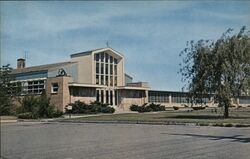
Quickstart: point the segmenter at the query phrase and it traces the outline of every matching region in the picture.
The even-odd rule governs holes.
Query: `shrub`
[[[215,123],[211,126],[215,126],[222,127],[224,126],[223,123]]]
[[[157,104],[151,103],[151,104],[147,106],[146,102],[145,104],[141,105],[143,106],[134,105],[134,104],[130,106],[130,110],[133,111],[137,111],[141,113],[146,112],[161,111],[165,111],[165,106],[159,105],[161,104]]]
[[[152,109],[152,111],[165,111],[165,106],[160,106],[162,105],[158,104],[151,103],[148,107]]]
[[[52,117],[55,118],[61,117],[63,114],[63,112],[59,110],[57,110],[53,112]]]
[[[138,111],[139,110],[139,106],[138,105],[134,105],[134,104],[130,106],[130,110],[133,111]]]
[[[207,123],[199,123],[199,126],[209,126],[209,124]]]
[[[139,106],[138,108],[138,112],[140,112],[140,113],[153,111],[152,108],[145,106]]]
[[[24,112],[26,113],[22,113],[18,114],[18,118],[23,119],[36,119],[36,117],[34,116],[32,112]]]
[[[86,103],[79,101],[74,102],[76,103],[72,103],[68,105],[72,106],[72,110],[66,110],[66,113],[81,114],[87,114],[104,113],[114,113],[115,111],[115,109],[111,107],[107,104],[103,104],[99,102],[95,101],[96,102],[91,102],[90,104],[86,104]]]
[[[226,127],[233,127],[233,124],[229,123],[227,124],[223,125]]]
[[[202,110],[206,108],[207,107],[203,107],[199,106],[201,107],[192,107],[193,110]]]
[[[174,111],[175,110],[179,110],[179,107],[175,106],[173,106]]]
[[[236,124],[235,127],[250,127],[250,125],[238,124]]]

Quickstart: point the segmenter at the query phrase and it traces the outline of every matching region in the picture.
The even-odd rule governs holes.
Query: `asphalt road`
[[[41,159],[45,158],[54,159],[76,159],[80,158],[87,159],[128,159],[159,159],[163,158],[170,159],[203,159],[250,159],[250,128],[232,128],[210,127],[180,126],[152,125],[106,124],[60,123],[13,123],[11,124],[1,124],[1,155],[3,159]]]

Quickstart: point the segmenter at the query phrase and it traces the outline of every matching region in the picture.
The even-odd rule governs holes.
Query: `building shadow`
[[[250,138],[244,137],[242,136],[244,135],[240,135],[226,136],[222,136],[208,135],[192,134],[184,134],[168,133],[161,133],[164,134],[173,135],[184,136],[188,136],[198,138],[207,138],[211,140],[229,140],[231,142],[249,143],[250,143]]]

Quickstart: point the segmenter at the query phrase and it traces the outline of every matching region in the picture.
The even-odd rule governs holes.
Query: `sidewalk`
[[[14,116],[0,116],[0,123],[10,123],[17,122],[18,121],[16,117]]]

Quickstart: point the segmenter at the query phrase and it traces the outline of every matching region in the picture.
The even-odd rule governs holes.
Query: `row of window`
[[[166,92],[149,92],[149,102],[156,103],[168,103],[170,102],[169,99],[170,94]],[[187,94],[184,94],[174,93],[172,94],[171,95],[171,99],[172,103],[190,103],[191,101],[191,100],[188,96],[187,98]],[[199,103],[208,103],[209,101],[209,97],[204,97],[200,99],[198,99],[194,102]]]
[[[96,64],[95,62],[96,68],[96,84],[111,86],[117,86],[117,59],[116,59],[108,54],[103,52],[101,53],[95,54],[95,58]]]
[[[45,88],[45,80],[34,80],[36,81],[32,81],[24,82],[23,85],[24,83],[23,88],[22,90],[24,94],[28,92],[28,94],[41,94],[43,90],[44,92]]]
[[[145,91],[135,90],[124,90],[123,92],[123,96],[126,98],[141,98],[146,97]]]
[[[100,53],[95,54],[94,59],[96,60],[94,61],[99,61],[103,62],[106,61],[104,62],[109,63],[113,64],[111,63],[117,64],[118,62],[118,60],[112,56],[107,53],[102,52]]]
[[[164,92],[149,92],[149,102],[152,103],[168,103],[169,101],[169,94]]]
[[[78,97],[95,97],[96,95],[96,90],[93,88],[79,87],[75,87],[70,89],[71,91],[70,90],[71,95]]]
[[[239,104],[250,104],[250,97],[248,96],[241,96],[243,97],[239,97]]]
[[[118,95],[116,90],[114,91],[114,95],[112,89],[111,91],[107,90],[97,90],[96,95],[96,101],[98,101],[102,103],[107,103],[105,104],[113,105],[113,102],[116,106],[118,103],[118,99],[117,95]],[[114,103],[113,101],[113,95],[115,99]]]
[[[21,95],[30,94],[40,94],[45,90],[45,86],[46,84],[45,80],[35,80],[33,81],[16,82],[11,83],[9,86],[9,93],[20,93]]]
[[[117,65],[115,64],[116,65],[111,64],[103,63],[96,62],[96,74],[101,74],[110,75],[108,74],[112,75],[115,74],[113,75],[117,75]],[[105,69],[105,73],[104,71]]]
[[[168,103],[169,101],[169,96],[149,96],[149,102],[152,103]]]
[[[107,76],[101,75],[96,75],[96,84],[106,85],[109,86],[107,85],[113,86],[117,86],[117,76],[109,76],[105,75]],[[105,77],[105,81],[104,79]]]

